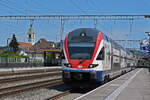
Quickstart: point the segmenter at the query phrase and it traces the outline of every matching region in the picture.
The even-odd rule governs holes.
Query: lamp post
[[[148,67],[150,73],[150,32],[144,32],[147,33],[149,38],[148,51],[149,54],[148,57],[149,66]]]
[[[9,46],[8,41],[12,38],[7,38],[7,51],[6,62],[6,66],[8,66],[8,52]]]

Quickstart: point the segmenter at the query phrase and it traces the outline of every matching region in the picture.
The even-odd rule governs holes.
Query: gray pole
[[[62,41],[63,37],[64,25],[64,19],[61,18],[60,33],[60,48],[62,51],[63,45],[63,39]]]
[[[97,24],[97,19],[94,19],[94,27],[96,30]]]
[[[9,44],[8,43],[9,39],[10,39],[12,38],[7,38],[7,51],[6,62],[6,66],[8,66],[8,54]]]

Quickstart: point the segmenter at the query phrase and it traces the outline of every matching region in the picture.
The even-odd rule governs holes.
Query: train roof
[[[99,33],[100,31],[94,28],[80,28],[76,29],[70,32],[70,33],[74,35],[78,33],[80,34],[81,32],[85,32],[85,33],[94,35]]]
[[[109,37],[103,33],[102,32],[103,38],[103,39],[107,41],[108,42],[112,43],[112,46],[113,44],[115,48],[121,48],[121,49],[129,54],[131,53],[129,50],[123,47],[117,43]]]
[[[92,28],[79,28],[74,30],[68,33],[70,33],[68,36],[68,41],[73,41],[71,42],[79,41],[77,42],[82,41],[84,40],[86,43],[87,41],[90,42],[96,42],[98,33],[101,32],[99,30]]]

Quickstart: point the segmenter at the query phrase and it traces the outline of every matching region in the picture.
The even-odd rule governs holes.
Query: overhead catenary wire
[[[73,6],[80,10],[82,13],[87,14],[89,14],[85,11],[72,0],[69,0]]]
[[[53,10],[49,8],[45,5],[43,6],[40,2],[39,4],[38,0],[31,0],[31,2],[35,3],[33,4],[35,8],[36,7],[37,8],[41,10],[39,11],[51,11]],[[36,5],[37,6],[35,6],[35,5]]]
[[[90,2],[92,0],[86,0],[86,2],[88,6],[88,8],[92,8],[92,9],[96,10],[94,5]]]
[[[10,1],[10,0],[1,0],[3,3],[7,4],[7,6],[9,6],[9,4],[11,4],[11,6],[9,7],[13,8],[16,10],[20,13],[20,12],[27,15],[29,10],[29,12],[32,12],[33,13],[34,12],[34,13],[36,12],[39,13],[39,10],[36,10],[36,9],[28,9],[31,8],[31,7],[28,7],[31,2],[30,3],[28,3],[28,0],[25,0],[24,5],[22,5],[20,6],[16,4],[16,2],[15,1]],[[35,7],[32,7],[32,8],[35,8]],[[14,5],[12,6],[12,5]],[[34,4],[35,4],[35,3]],[[21,9],[21,10],[20,9]],[[40,11],[41,11],[41,10]]]
[[[100,10],[97,6],[93,0],[87,0],[89,1],[92,6],[93,4],[94,9],[98,10],[99,11]]]
[[[24,14],[24,12],[15,7],[12,7],[7,4],[9,3],[5,4],[7,3],[1,0],[0,3],[1,6],[11,9],[11,12],[13,10],[19,13]]]

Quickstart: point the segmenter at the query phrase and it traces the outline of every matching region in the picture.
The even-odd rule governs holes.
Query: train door
[[[111,63],[110,52],[111,46],[107,41],[105,44],[105,61],[104,59],[105,67],[106,69],[110,69]]]
[[[112,44],[108,43],[108,47],[107,56],[107,64],[110,70],[111,68],[111,45]]]
[[[110,55],[110,60],[111,66],[110,64],[111,67],[111,71],[113,68],[113,44],[111,42],[111,46]]]

